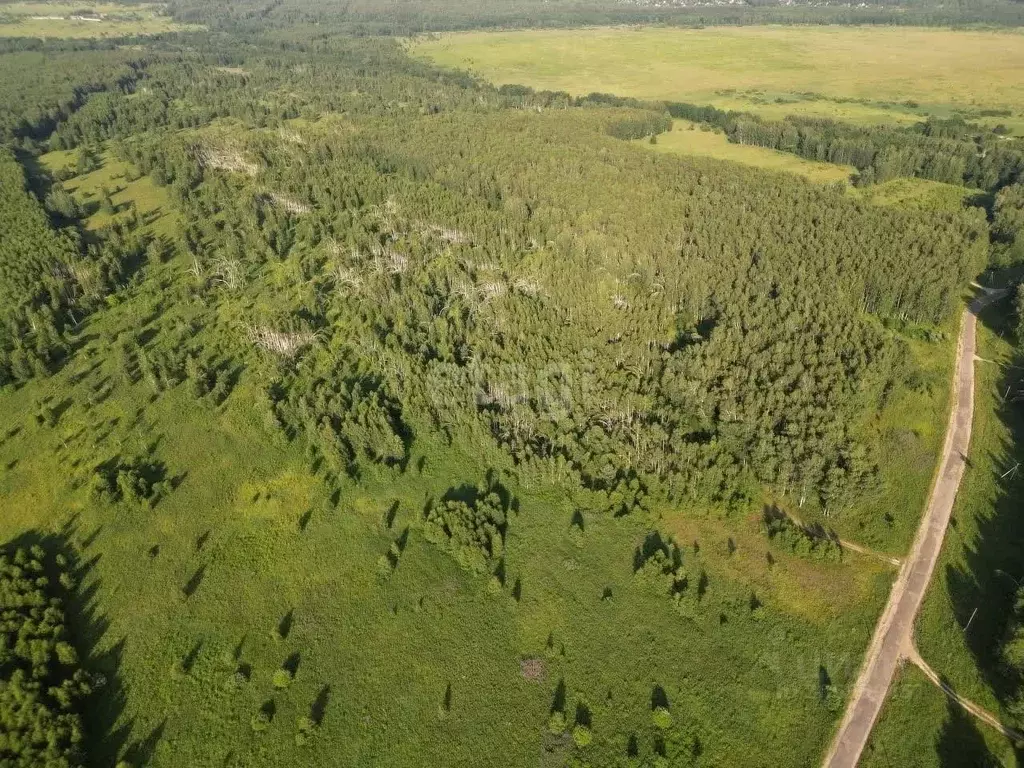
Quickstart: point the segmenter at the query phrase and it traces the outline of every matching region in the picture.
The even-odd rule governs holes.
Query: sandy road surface
[[[880,711],[899,662],[913,648],[912,633],[914,623],[939,555],[957,491],[964,471],[970,440],[973,414],[975,335],[978,311],[989,302],[1006,294],[1002,291],[988,291],[972,301],[962,318],[953,383],[953,405],[940,462],[940,471],[933,486],[927,509],[922,519],[910,553],[904,560],[885,609],[878,623],[841,725],[824,761],[825,768],[853,768],[857,763]]]

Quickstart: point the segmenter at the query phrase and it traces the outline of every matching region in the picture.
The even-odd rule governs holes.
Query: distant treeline
[[[788,117],[782,120],[763,120],[751,114],[720,116],[711,123],[723,129],[732,142],[765,147],[795,154],[807,159],[852,166],[858,170],[857,183],[868,184],[898,177],[914,177],[994,191],[1024,179],[1024,148],[1019,141],[1007,139],[991,130],[958,119],[942,120],[933,118],[906,128],[879,126],[867,128],[829,120]],[[670,105],[670,112],[683,118],[691,111],[683,105]]]
[[[384,3],[379,0],[356,0],[343,4],[325,4],[307,0],[244,0],[227,4],[213,4],[199,0],[173,0],[168,9],[177,21],[202,24],[212,29],[236,32],[275,29],[314,29],[319,36],[331,31],[362,35],[388,35],[409,36],[423,33],[482,28],[523,28],[626,24],[719,25],[768,24],[840,24],[959,25],[990,24],[1016,26],[1024,23],[1024,3],[998,1],[951,5],[925,0],[884,1],[862,6],[845,5],[825,6],[807,3],[784,5],[776,1],[750,0],[742,5],[688,6],[603,0],[552,3],[541,0],[486,0],[470,3],[454,0],[408,0],[402,3]]]
[[[731,142],[768,148],[791,153],[810,160],[852,166],[858,171],[853,180],[860,186],[901,177],[914,177],[977,188],[990,192],[1024,181],[1024,142],[1007,137],[1001,132],[959,119],[931,118],[908,127],[863,127],[831,120],[790,116],[780,120],[769,120],[747,112],[721,110],[709,105],[698,105],[681,102],[654,102],[598,93],[575,98],[564,92],[537,91],[525,86],[505,85],[497,91],[512,104],[558,108],[596,106],[617,106],[650,111],[650,117],[637,117],[608,126],[608,133],[620,139],[637,139],[670,130],[672,118],[684,119],[722,130]]]

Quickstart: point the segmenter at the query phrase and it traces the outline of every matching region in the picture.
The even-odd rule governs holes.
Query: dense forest
[[[38,546],[9,549],[0,554],[0,726],[0,763],[13,766],[45,766],[55,768],[74,768],[84,764],[84,732],[81,714],[83,702],[100,681],[82,669],[66,621],[65,596],[74,584],[67,559],[61,554],[51,558]]]

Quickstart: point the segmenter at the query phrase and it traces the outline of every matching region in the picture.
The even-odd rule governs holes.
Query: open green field
[[[444,65],[470,70],[498,84],[517,83],[579,95],[597,91],[642,98],[711,103],[722,108],[749,110],[773,117],[795,114],[826,117],[867,124],[911,122],[930,114],[948,115],[956,111],[991,124],[1001,122],[1020,132],[1024,125],[1024,35],[1016,31],[957,31],[940,29],[833,27],[757,27],[682,29],[618,27],[577,30],[541,30],[462,33],[416,39],[409,44],[412,52]],[[1009,115],[981,115],[982,110],[1009,110]]]
[[[199,28],[192,25],[181,25],[162,13],[164,6],[157,4],[78,4],[39,2],[14,2],[0,4],[0,37],[81,38],[95,38],[158,34]]]

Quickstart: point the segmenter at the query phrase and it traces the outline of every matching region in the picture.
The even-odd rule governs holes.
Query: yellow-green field
[[[675,120],[671,131],[657,136],[654,145],[645,139],[637,142],[656,151],[675,154],[698,155],[737,162],[748,165],[798,174],[814,182],[829,182],[846,181],[854,171],[852,167],[809,161],[792,154],[754,146],[731,143],[723,133],[702,129],[695,124],[685,120]]]
[[[39,37],[84,38],[115,37],[130,35],[155,34],[184,30],[192,27],[175,23],[169,16],[163,15],[164,6],[155,4],[139,5],[117,4],[77,4],[36,2],[14,2],[0,5],[0,37]]]
[[[915,121],[929,114],[946,116],[958,109],[989,124],[1003,123],[1020,133],[1024,126],[1024,34],[1018,31],[961,31],[927,28],[867,27],[760,27],[688,29],[615,27],[578,30],[536,30],[462,33],[411,40],[411,52],[441,64],[472,71],[498,84],[517,83],[579,95],[597,91],[642,98],[712,103],[723,108],[753,110],[770,117],[791,114],[815,115],[863,123]],[[979,115],[982,109],[1010,110],[1012,115]]]

